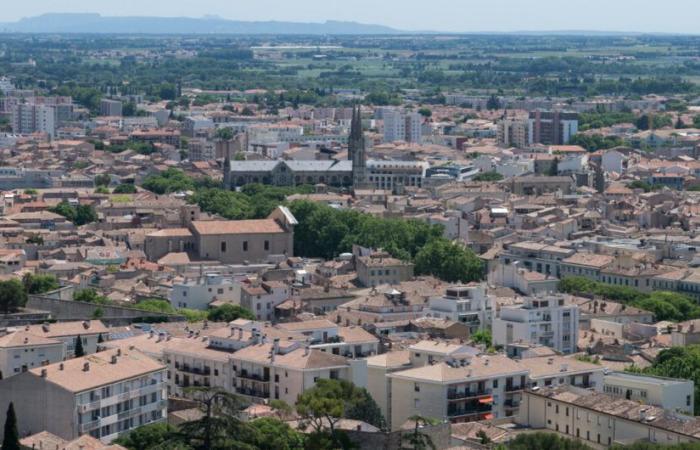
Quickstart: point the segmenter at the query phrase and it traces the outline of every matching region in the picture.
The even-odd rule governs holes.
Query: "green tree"
[[[4,430],[2,446],[2,450],[20,450],[22,447],[19,440],[19,436],[16,413],[15,412],[13,402],[10,402],[7,410],[5,423],[4,426]]]
[[[100,295],[95,289],[91,288],[77,290],[73,295],[73,300],[81,302],[93,303],[101,305],[107,305],[111,303],[109,299],[105,297]]]
[[[304,450],[305,439],[303,434],[293,429],[286,423],[276,418],[268,418],[255,419],[250,424],[257,433],[257,440],[254,445],[261,450]]]
[[[136,187],[132,184],[128,183],[123,183],[114,188],[113,193],[116,194],[133,194],[137,192],[137,191]]]
[[[236,395],[217,388],[189,388],[185,391],[196,403],[203,415],[200,419],[182,424],[179,433],[181,440],[197,450],[222,450],[226,449],[253,450],[258,439],[256,430],[247,423],[242,422],[237,416],[245,404],[241,398]]]
[[[169,443],[177,433],[177,429],[168,423],[156,423],[142,426],[135,429],[127,434],[120,437],[114,441],[114,443],[125,447],[130,450],[150,450],[160,448]]]
[[[433,240],[424,246],[417,254],[415,258],[415,269],[417,273],[432,275],[449,282],[468,282],[482,280],[484,270],[482,261],[469,249],[460,244],[452,242],[443,238]]]
[[[345,418],[363,421],[379,428],[385,428],[385,422],[380,409],[366,389],[360,388],[345,380],[320,379],[314,387],[305,391],[299,398],[296,405],[297,412],[309,422],[317,432],[328,427],[331,434],[335,432],[335,425],[340,418]]]
[[[25,291],[29,294],[40,294],[55,290],[61,287],[55,276],[51,275],[36,275],[28,273],[23,276],[22,281]]]
[[[426,449],[436,450],[436,447],[430,435],[421,431],[423,427],[435,425],[439,422],[434,419],[417,415],[413,415],[408,420],[414,422],[414,428],[412,432],[402,433],[400,450],[428,450]]]
[[[229,322],[241,318],[251,320],[255,320],[256,318],[254,313],[247,309],[238,305],[229,304],[226,304],[213,308],[208,311],[208,320],[216,322]]]
[[[0,281],[0,310],[5,314],[17,311],[17,310],[25,305],[27,301],[27,294],[23,285],[17,278],[5,281]]]
[[[520,434],[514,439],[508,442],[505,447],[509,450],[593,450],[579,441],[562,437],[554,433],[542,432],[536,432],[534,433]]]
[[[111,183],[111,179],[110,175],[106,174],[100,174],[95,176],[94,181],[95,185],[99,187],[100,186],[107,186]]]
[[[494,171],[490,172],[483,172],[476,175],[472,178],[473,181],[480,182],[494,182],[499,181],[503,179],[502,175]]]
[[[75,339],[74,356],[77,358],[85,356],[85,351],[83,346],[82,339],[81,335],[78,335]]]
[[[490,330],[479,330],[471,335],[471,339],[473,343],[479,344],[483,344],[488,347],[492,345],[492,336]]]
[[[224,141],[228,141],[232,139],[233,139],[234,135],[233,129],[229,127],[222,127],[217,129],[215,134],[217,139],[223,140]]]
[[[422,116],[428,118],[432,116],[432,112],[430,108],[425,107],[418,109],[418,113]]]

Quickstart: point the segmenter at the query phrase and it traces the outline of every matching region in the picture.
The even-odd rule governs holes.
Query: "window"
[[[224,241],[223,240],[220,244],[221,252],[225,253],[227,250],[227,243]]]
[[[269,242],[270,241],[266,240],[264,242],[264,250],[268,251],[270,247]]]
[[[418,383],[414,383],[414,391],[416,392],[420,392],[420,387]]]
[[[242,246],[243,251],[246,252],[248,251],[248,241],[243,241]]]

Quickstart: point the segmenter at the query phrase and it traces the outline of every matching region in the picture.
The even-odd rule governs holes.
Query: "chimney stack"
[[[59,370],[62,371],[64,370],[64,364],[62,361],[59,365]]]
[[[43,368],[41,370],[41,376],[42,378],[46,378],[47,376],[47,369]]]
[[[117,361],[118,359],[116,354],[111,356],[111,364],[116,365],[117,363]]]
[[[83,370],[84,372],[88,372],[90,369],[90,364],[89,362],[85,362],[83,366]]]
[[[305,345],[304,350],[304,356],[308,356],[310,351],[310,347],[307,343],[307,345]]]

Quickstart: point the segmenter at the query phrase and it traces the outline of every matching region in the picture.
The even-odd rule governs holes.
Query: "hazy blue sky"
[[[0,13],[0,21],[10,21],[47,12],[96,12],[106,15],[144,15],[200,17],[209,14],[231,19],[301,21],[348,20],[386,25],[409,30],[481,31],[548,30],[603,30],[700,33],[700,0],[423,0],[143,0],[4,0]]]

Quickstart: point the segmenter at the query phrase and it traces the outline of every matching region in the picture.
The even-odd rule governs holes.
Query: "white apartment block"
[[[173,284],[169,299],[172,305],[177,308],[186,308],[204,310],[208,308],[211,302],[215,301],[220,301],[238,304],[240,300],[240,285],[229,279],[219,274],[205,274],[204,276],[179,283]]]
[[[275,313],[275,307],[287,300],[291,295],[291,287],[285,283],[280,281],[250,282],[245,281],[239,284],[240,288],[240,305],[248,309],[253,312],[258,320],[273,320]]]
[[[399,141],[404,141],[408,143],[421,143],[422,131],[421,127],[422,117],[419,113],[411,112],[406,112],[395,109],[384,109],[383,112],[384,127],[383,142],[388,143]]]
[[[0,408],[6,410],[9,403],[13,402],[19,419],[19,431],[21,436],[47,431],[67,440],[75,439],[84,433],[107,443],[139,426],[165,421],[167,417],[166,368],[163,364],[137,351],[127,351],[116,349],[37,368],[0,382]]]
[[[25,331],[11,331],[6,334],[0,336],[0,380],[8,378],[38,367],[64,360],[66,350],[63,342],[56,339],[36,336]]]
[[[448,319],[457,322],[463,323],[469,327],[471,333],[485,329],[490,330],[492,325],[492,318],[493,310],[491,302],[486,293],[486,285],[484,283],[462,286],[456,286],[448,288],[443,296],[429,298],[429,308],[424,310],[426,316],[431,317]]]
[[[521,305],[503,306],[500,311],[500,316],[493,321],[492,335],[494,344],[504,346],[517,342],[544,345],[563,353],[572,353],[576,351],[578,338],[579,308],[565,296],[557,295],[558,296],[526,297]]]
[[[601,446],[610,446],[614,444],[628,444],[639,441],[670,445],[681,443],[700,441],[700,419],[671,412],[658,407],[645,405],[630,400],[615,398],[599,392],[567,386],[533,389],[524,392],[516,423],[536,429],[550,430]]]
[[[47,133],[51,137],[55,136],[56,120],[56,112],[54,107],[39,104],[23,103],[19,103],[12,108],[12,122],[13,132],[19,134],[29,134],[37,132]]]
[[[191,161],[212,161],[216,159],[216,146],[215,142],[202,138],[193,138],[188,143],[188,159]]]
[[[643,404],[657,406],[669,410],[694,415],[694,383],[690,380],[675,379],[622,372],[610,372],[605,374],[603,381],[603,392],[610,396],[634,401]]]
[[[210,348],[210,339],[206,337],[193,336],[185,338],[171,338],[171,344],[164,348],[164,360],[168,367],[167,382],[168,395],[187,397],[186,389],[190,387],[208,387],[221,389],[230,392],[234,392],[233,379],[231,375],[230,353]]]

